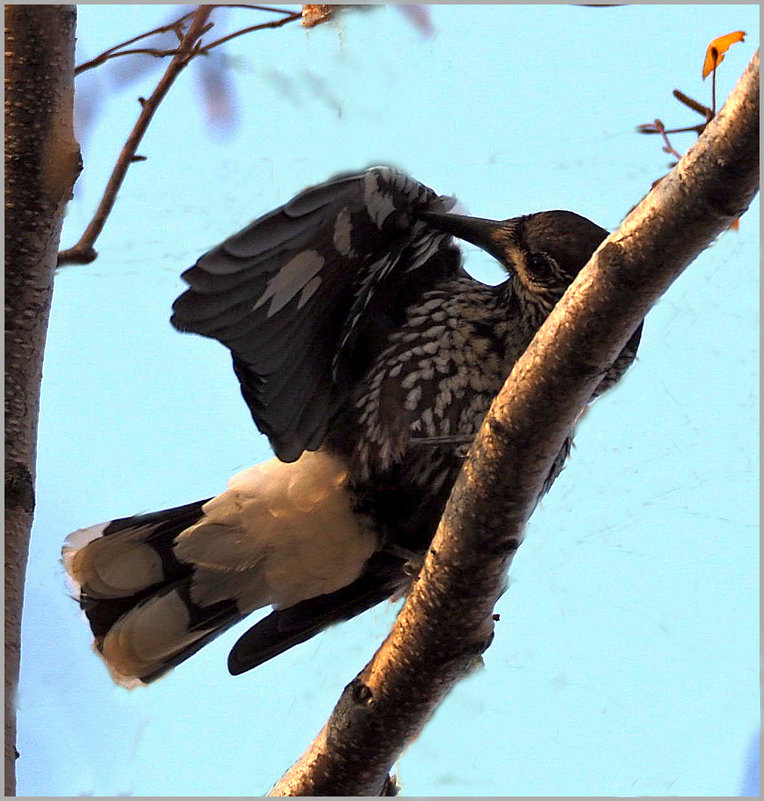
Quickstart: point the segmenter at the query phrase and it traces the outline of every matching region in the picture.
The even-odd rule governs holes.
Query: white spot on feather
[[[422,390],[421,386],[416,386],[408,392],[404,405],[405,409],[412,411],[416,409],[422,395]]]
[[[121,617],[110,629],[103,642],[103,656],[112,675],[119,683],[130,684],[130,678],[148,674],[160,668],[173,656],[208,633],[212,628],[189,630],[190,614],[186,604],[174,589],[162,595],[149,598]]]
[[[268,280],[266,290],[253,307],[253,311],[271,300],[266,316],[271,317],[293,299],[302,290],[310,293],[300,300],[301,306],[319,285],[311,282],[324,266],[324,259],[316,250],[307,250],[299,253],[278,271],[273,277]]]
[[[307,301],[316,291],[322,282],[321,277],[315,276],[302,289],[298,303],[298,309],[302,308]]]
[[[352,248],[352,240],[351,236],[352,230],[352,226],[349,212],[347,208],[343,208],[339,213],[335,221],[333,236],[333,243],[338,252],[345,257],[353,257],[357,255]]]
[[[372,171],[368,171],[364,178],[364,199],[368,213],[379,229],[381,227],[388,216],[395,211],[395,207],[391,193],[382,191],[379,186],[377,175]]]

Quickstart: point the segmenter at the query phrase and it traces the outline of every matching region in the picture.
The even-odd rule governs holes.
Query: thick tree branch
[[[5,491],[6,507],[5,554],[5,795],[15,794],[15,708],[20,656],[20,632],[25,571],[33,513],[37,423],[43,356],[57,250],[65,206],[80,168],[79,150],[73,134],[73,83],[75,11],[73,6],[10,6],[5,9],[6,91],[5,192],[6,325],[5,332]]]
[[[670,174],[653,189],[600,248],[565,295],[518,363],[489,411],[454,488],[421,573],[386,641],[356,679],[346,688],[330,718],[308,750],[274,787],[271,795],[373,795],[381,792],[392,764],[458,678],[463,675],[492,638],[492,609],[504,587],[507,567],[520,542],[551,465],[597,383],[652,305],[691,261],[746,210],[758,189],[759,62],[757,53],[724,108]]]

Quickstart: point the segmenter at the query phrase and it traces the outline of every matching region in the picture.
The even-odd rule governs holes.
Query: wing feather
[[[461,272],[461,253],[450,237],[419,220],[413,213],[420,210],[447,211],[454,201],[437,196],[431,189],[390,168],[374,167],[363,173],[343,175],[300,193],[282,207],[264,215],[203,256],[182,276],[190,288],[175,301],[172,322],[176,328],[217,339],[232,351],[237,378],[255,423],[270,439],[277,456],[286,461],[297,459],[303,450],[319,448],[331,419],[345,398],[349,386],[338,367],[352,361],[358,343],[373,336],[375,342],[363,341],[364,358],[369,360],[384,348],[388,326],[396,324],[389,305],[408,305],[418,294]]]

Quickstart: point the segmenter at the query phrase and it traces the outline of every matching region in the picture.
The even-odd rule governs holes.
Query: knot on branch
[[[360,679],[356,678],[349,686],[352,697],[355,703],[367,705],[373,703],[373,693],[370,687]]]
[[[488,555],[493,556],[503,556],[513,554],[518,550],[522,540],[518,537],[513,536],[504,540],[490,544],[485,549]],[[506,526],[506,521],[502,519],[501,524]]]
[[[24,464],[17,462],[10,462],[6,464],[5,477],[5,495],[6,505],[10,508],[19,508],[28,513],[33,512],[35,505],[34,481],[28,468]]]
[[[486,419],[487,423],[492,435],[498,439],[502,443],[507,442],[511,436],[511,430],[508,425],[495,417],[490,412]]]

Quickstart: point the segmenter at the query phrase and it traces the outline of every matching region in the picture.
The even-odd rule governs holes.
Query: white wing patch
[[[394,212],[396,207],[393,202],[392,194],[381,190],[379,185],[378,176],[374,170],[369,170],[364,177],[364,200],[368,213],[379,229],[381,228],[384,222],[390,214]]]
[[[298,301],[298,309],[302,308],[304,305],[316,291],[322,282],[320,276],[315,276],[304,286],[300,294],[300,297]]]
[[[349,210],[345,207],[339,213],[335,221],[333,236],[333,245],[342,256],[354,259],[357,255],[352,247],[351,238],[352,225]]]
[[[316,276],[324,266],[324,259],[316,250],[307,250],[299,253],[278,271],[267,283],[267,288],[255,305],[252,307],[254,311],[266,302],[272,300],[266,316],[271,317],[286,305],[302,290],[304,296],[299,299],[302,306],[318,286],[321,280]],[[313,282],[316,278],[318,283]]]

